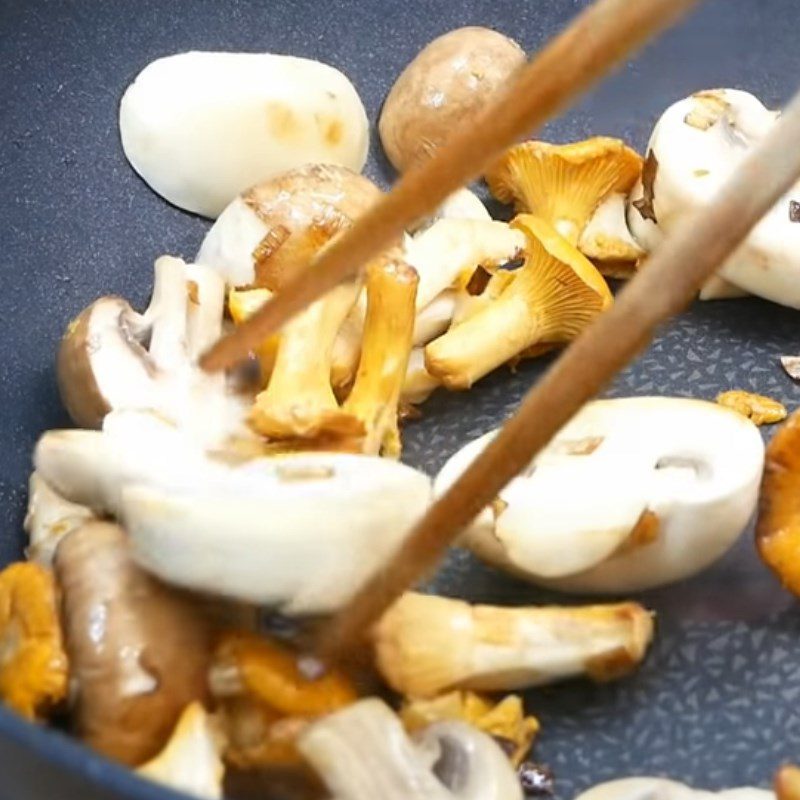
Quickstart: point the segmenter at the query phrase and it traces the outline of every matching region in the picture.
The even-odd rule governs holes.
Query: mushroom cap
[[[700,571],[723,555],[744,529],[755,507],[763,461],[763,442],[754,425],[744,417],[712,403],[683,399],[650,397],[598,401],[588,404],[553,440],[532,464],[532,471],[515,479],[501,492],[494,511],[484,510],[465,535],[464,543],[484,559],[540,584],[578,593],[612,593],[637,591],[677,581]],[[494,436],[492,432],[466,446],[447,463],[435,481],[435,494],[445,491]],[[646,511],[658,517],[658,530],[650,541],[631,543],[631,535]]]
[[[454,130],[467,123],[525,61],[525,53],[514,41],[494,30],[472,26],[453,30],[433,40],[409,63],[394,83],[383,105],[378,125],[382,145],[389,160],[401,172],[432,154]]]
[[[356,219],[380,198],[382,192],[371,180],[344,167],[331,164],[310,163],[282,173],[249,188],[231,202],[205,236],[195,261],[216,269],[225,279],[228,286],[247,287],[262,284],[258,279],[260,263],[262,268],[269,256],[291,236],[304,232],[313,224],[324,224],[334,218]]]
[[[142,70],[121,99],[119,123],[123,149],[132,166],[154,190],[176,206],[214,218],[245,188],[286,170],[311,162],[338,163],[360,172],[365,162],[369,143],[369,129],[365,110],[355,89],[345,75],[329,65],[307,59],[270,54],[209,52],[188,52],[157,59]]]
[[[775,124],[779,114],[768,109],[752,94],[734,89],[718,89],[697,93],[674,104],[664,112],[652,133],[642,182],[632,191],[628,214],[629,223],[638,240],[649,249],[663,236],[671,232],[680,220],[711,201],[738,165]],[[795,185],[765,216],[753,229],[744,243],[722,266],[718,274],[743,290],[791,307],[800,308],[800,215],[792,213],[800,185]]]
[[[148,354],[136,339],[134,333],[137,317],[127,301],[119,297],[104,297],[97,300],[81,312],[68,326],[60,342],[56,363],[57,380],[62,401],[74,423],[80,428],[99,428],[106,414],[123,400],[131,405],[142,404],[147,405],[152,391],[153,366],[149,363]]]
[[[587,140],[565,145],[556,145],[535,141],[524,142],[509,149],[485,176],[492,193],[501,202],[514,203],[519,212],[530,212],[544,219],[573,244],[577,244],[581,234],[601,202],[613,193],[627,193],[641,174],[642,158],[620,140],[604,137],[595,137]]]
[[[128,485],[122,489],[122,516],[131,539],[135,559],[141,566],[171,584],[276,607],[290,614],[325,613],[339,608],[391,555],[430,502],[430,479],[424,474],[399,463],[375,457],[326,453],[310,453],[257,459],[186,487],[170,488],[150,484]]]
[[[210,646],[209,632],[202,615],[189,599],[158,583],[131,561],[124,531],[116,524],[92,520],[65,538],[59,546],[55,558],[56,577],[61,590],[66,646],[76,690],[76,717],[79,734],[99,752],[130,765],[140,764],[162,750],[186,704],[206,696]]]

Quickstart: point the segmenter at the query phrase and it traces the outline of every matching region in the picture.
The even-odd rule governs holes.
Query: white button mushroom
[[[676,223],[697,208],[710,202],[728,177],[775,123],[778,114],[764,107],[758,99],[746,92],[728,88],[697,93],[673,105],[663,115],[652,133],[641,183],[632,192],[628,213],[630,227],[640,244],[650,251],[656,246],[660,237],[674,229]],[[737,287],[784,305],[800,308],[800,205],[800,186],[795,185],[772,209],[752,231],[746,241],[719,271],[720,276]]]
[[[715,798],[719,800],[774,800],[775,795],[772,791],[751,787],[744,787],[714,792],[694,789],[682,783],[662,778],[650,777],[631,777],[606,782],[595,786],[579,795],[575,800],[711,800]]]
[[[466,534],[465,544],[483,558],[538,583],[570,591],[619,593],[646,589],[683,579],[710,565],[732,546],[754,511],[764,458],[764,446],[752,422],[715,404],[692,400],[664,398],[632,398],[589,403],[554,439],[529,468],[502,491],[493,508],[484,510]],[[435,493],[444,492],[495,434],[490,433],[465,447],[446,464],[435,482]]]
[[[155,60],[140,72],[121,99],[119,121],[123,149],[132,166],[157,193],[181,208],[214,218],[244,189],[283,171],[312,162],[338,164],[360,172],[365,162],[369,143],[368,121],[362,102],[350,81],[334,67],[312,60],[272,54],[209,52],[188,52]]]
[[[279,607],[289,613],[323,613],[335,610],[390,557],[430,501],[431,481],[425,474],[393,461],[376,457],[329,453],[313,453],[255,458],[231,464],[226,454],[205,453],[196,440],[151,414],[115,411],[106,417],[103,431],[50,431],[41,437],[33,457],[40,476],[65,498],[120,519],[129,534],[134,557],[141,566],[169,583],[204,592]]]

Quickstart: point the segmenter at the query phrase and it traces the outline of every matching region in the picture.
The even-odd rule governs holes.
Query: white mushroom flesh
[[[132,166],[156,192],[180,208],[215,218],[241,191],[280,172],[312,162],[338,164],[359,171],[364,167],[369,143],[368,121],[362,102],[350,81],[337,69],[317,61],[275,54],[207,52],[187,52],[159,59],[149,64],[126,90],[120,105],[120,131],[123,148]]]
[[[470,528],[464,540],[479,556],[540,583],[575,592],[629,592],[650,588],[685,578],[713,563],[730,548],[744,528],[755,507],[764,456],[763,442],[752,422],[713,403],[671,398],[635,398],[589,403],[553,440],[526,472],[503,489],[493,510],[484,510]],[[447,489],[495,434],[489,434],[468,445],[446,464],[434,484],[437,495]],[[645,512],[657,518],[655,533],[645,543],[629,541]]]
[[[768,790],[751,787],[746,787],[717,791],[717,792],[694,789],[682,783],[664,778],[650,777],[633,777],[609,781],[595,786],[579,795],[575,800],[714,800],[775,800],[775,793]]]
[[[582,233],[579,242],[579,248],[588,258],[599,261],[609,260],[635,262],[646,253],[631,234],[626,221],[626,196],[620,193],[614,193],[600,204]]]
[[[644,181],[633,190],[628,216],[632,231],[645,248],[657,245],[658,235],[669,234],[678,222],[698,208],[711,202],[729,176],[773,126],[779,115],[748,93],[730,88],[697,93],[673,105],[665,112],[654,129],[648,149],[652,173],[649,180],[647,162],[644,171]],[[724,263],[719,275],[744,290],[784,305],[800,308],[800,213],[792,203],[800,197],[799,183],[783,197],[754,228],[743,245]],[[652,190],[652,209],[645,195],[645,187]]]

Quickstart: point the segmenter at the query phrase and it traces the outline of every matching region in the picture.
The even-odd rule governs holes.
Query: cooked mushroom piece
[[[79,733],[95,750],[129,765],[138,765],[155,756],[165,745],[184,707],[207,696],[207,674],[210,658],[210,635],[205,620],[191,600],[151,578],[132,562],[125,533],[117,524],[96,521],[85,524],[62,541],[55,556],[55,571],[61,593],[66,645],[74,688],[75,722]]]
[[[429,157],[454,130],[466,125],[493,95],[525,61],[525,54],[517,43],[496,31],[480,27],[464,27],[449,32],[433,40],[409,63],[397,79],[385,100],[378,124],[382,145],[389,160],[401,172]]]
[[[458,304],[458,292],[453,289],[447,289],[439,294],[428,304],[417,312],[414,324],[413,335],[413,345],[417,347],[424,346],[445,332],[451,326]]]
[[[0,700],[7,706],[29,720],[41,719],[57,708],[67,697],[69,664],[63,645],[63,637],[57,609],[57,591],[51,570],[32,562],[11,563],[0,572]]]
[[[169,740],[163,750],[156,757],[136,769],[139,775],[195,797],[216,800],[222,797],[225,768],[221,758],[222,743],[220,733],[213,720],[199,702],[192,702],[182,713]]]
[[[795,411],[780,428],[767,446],[765,467],[761,489],[758,518],[756,528],[756,543],[761,558],[776,575],[788,591],[800,597],[800,411]]]
[[[406,374],[415,322],[415,299],[418,280],[416,272],[402,261],[390,258],[373,263],[367,270],[367,309],[361,358],[353,388],[342,407],[342,411],[351,415],[364,431],[344,444],[347,448],[370,455],[382,454],[395,458],[400,456],[401,444],[397,421],[399,399]],[[338,432],[334,429],[327,432],[335,437]]]
[[[639,177],[642,169],[642,158],[618,139],[596,137],[585,141],[562,145],[531,141],[514,146],[495,164],[486,176],[491,191],[500,202],[514,203],[518,212],[529,212],[542,218],[570,243],[576,246],[599,205],[612,194],[627,193]]]
[[[766,108],[757,98],[746,92],[730,89],[718,89],[697,93],[676,103],[666,110],[653,130],[648,147],[648,156],[642,180],[631,194],[628,216],[631,229],[646,249],[651,249],[644,237],[656,240],[671,232],[679,222],[698,208],[709,203],[735,169],[775,123],[779,114]],[[800,308],[800,224],[793,219],[792,209],[799,190],[795,185],[753,229],[745,242],[718,272],[719,276],[740,289],[791,307]]]
[[[242,398],[228,391],[224,374],[208,375],[196,366],[196,358],[221,334],[224,303],[224,283],[213,270],[166,256],[156,260],[154,285],[151,303],[143,314],[138,314],[121,298],[102,298],[91,305],[70,325],[60,345],[57,365],[59,386],[65,406],[78,427],[99,428],[105,416],[111,409],[151,409],[189,430],[204,441],[216,441],[244,432],[245,409]]]
[[[87,521],[93,518],[94,514],[88,507],[68,501],[56,492],[35,471],[30,475],[29,486],[28,507],[24,523],[24,527],[29,536],[29,544],[26,550],[27,558],[46,567],[51,567],[55,551],[59,543],[64,537]]]
[[[713,792],[702,790],[696,790],[682,783],[662,778],[652,777],[633,777],[614,780],[597,785],[579,795],[576,800],[702,800],[706,798],[716,798],[720,800],[775,800],[775,794],[768,790],[751,787],[744,787]]]
[[[488,304],[426,347],[425,356],[428,371],[450,389],[466,389],[483,376],[532,346],[544,342],[565,342],[574,338],[613,300],[607,284],[592,264],[545,222],[529,215],[520,215],[512,224],[512,228],[526,235],[526,262],[495,302]]]
[[[213,268],[222,276],[229,287],[243,288],[256,286],[271,289],[269,263],[292,236],[300,235],[313,224],[323,223],[332,216],[355,220],[381,196],[381,191],[369,179],[343,167],[330,164],[308,164],[283,173],[253,186],[231,202],[205,236],[195,261]]]
[[[492,218],[485,205],[476,194],[467,188],[461,188],[448,197],[431,216],[427,218],[421,223],[411,229],[412,233],[417,234],[428,228],[440,219],[470,219],[488,221]]]
[[[483,559],[537,583],[579,593],[623,593],[644,590],[686,578],[714,563],[732,546],[746,526],[755,509],[764,456],[763,440],[750,420],[712,403],[684,399],[651,397],[590,402],[559,433],[526,470],[502,491],[492,509],[485,509],[468,530],[463,542]],[[490,433],[466,446],[447,463],[435,481],[435,493],[444,492],[496,434]]]
[[[266,389],[258,395],[250,414],[251,425],[261,434],[276,439],[316,438],[324,431],[343,436],[357,436],[362,430],[362,425],[340,409],[331,384],[332,361],[334,348],[342,324],[356,302],[361,283],[351,282],[337,287],[298,314],[283,327],[278,340],[273,369]],[[317,252],[347,223],[339,219],[327,226],[314,223],[296,236],[300,243],[288,258],[282,260],[280,271],[273,274],[270,283],[278,291],[290,276],[306,266]]]
[[[464,602],[441,597],[409,593],[400,598],[380,620],[373,633],[376,661],[380,673],[392,688],[406,696],[427,698],[454,689],[472,689],[480,691],[512,691],[585,675],[597,681],[613,680],[629,673],[640,663],[652,638],[653,626],[650,614],[638,604],[626,603],[605,606],[504,608],[488,606],[472,606]]]
[[[369,143],[369,128],[364,107],[355,89],[345,75],[329,65],[307,59],[271,54],[216,52],[186,52],[155,60],[139,73],[122,98],[119,111],[120,133],[125,154],[133,167],[154,190],[179,207],[215,218],[239,192],[282,171],[313,162],[340,164],[359,172],[364,166]]]
[[[409,739],[397,717],[383,701],[374,698],[363,700],[331,715],[310,726],[300,737],[299,746],[304,756],[337,800],[431,800],[522,800],[522,791],[513,769],[499,745],[484,733],[460,722],[441,722],[426,728],[413,741]]]
[[[423,403],[441,385],[440,381],[429,373],[425,364],[425,354],[423,348],[415,348],[410,352],[406,373],[400,395],[400,403],[410,407]]]
[[[614,278],[627,278],[635,274],[638,262],[645,256],[645,251],[634,238],[629,229],[626,219],[626,195],[618,192],[610,195],[599,205],[580,236],[578,247],[582,253],[595,263],[603,275]]]

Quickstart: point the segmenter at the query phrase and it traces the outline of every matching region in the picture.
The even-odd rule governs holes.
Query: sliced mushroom
[[[715,404],[692,400],[653,397],[591,402],[561,431],[525,472],[509,484],[501,493],[493,509],[484,510],[470,528],[463,542],[482,558],[533,581],[567,591],[616,594],[646,589],[683,579],[709,566],[731,548],[754,512],[763,462],[763,442],[754,425],[747,419]],[[443,493],[495,435],[490,433],[467,446],[447,463],[436,480],[435,492]]]
[[[68,501],[53,490],[35,470],[30,476],[27,514],[24,523],[24,527],[29,536],[29,544],[26,550],[26,558],[47,567],[51,567],[56,548],[61,540],[70,533],[95,516],[88,507]]]
[[[489,303],[426,347],[425,356],[428,371],[450,389],[467,389],[477,380],[535,344],[570,341],[613,300],[607,284],[592,264],[545,222],[529,215],[519,215],[512,224],[512,229],[526,235],[526,263],[493,303]]]
[[[377,699],[366,699],[333,714],[309,727],[298,740],[302,753],[337,800],[464,800],[522,800],[522,792],[513,769],[497,743],[484,733],[460,722],[442,722],[428,727],[413,741],[409,740],[399,720],[386,704]]]
[[[486,175],[492,194],[501,202],[514,203],[519,212],[530,212],[543,219],[572,244],[577,245],[586,227],[600,204],[612,194],[628,192],[640,176],[642,168],[642,158],[620,140],[602,137],[565,145],[556,145],[532,141],[513,146]]]
[[[169,583],[244,601],[276,606],[288,614],[328,613],[340,607],[364,581],[386,562],[430,501],[430,480],[423,474],[391,460],[345,454],[311,453],[258,459],[226,471],[209,482],[195,482],[193,486],[171,490],[155,485],[129,485],[122,490],[122,517],[130,534],[136,562]]]
[[[158,756],[137,768],[136,772],[141,776],[192,796],[209,800],[222,799],[225,768],[221,758],[222,743],[220,733],[213,721],[200,703],[193,702],[183,711],[167,744]]]
[[[92,521],[70,534],[58,547],[55,560],[56,575],[61,590],[66,644],[73,684],[76,723],[80,735],[97,751],[130,765],[138,765],[156,755],[164,747],[183,709],[190,703],[207,695],[206,677],[210,659],[210,635],[204,619],[190,599],[156,582],[132,562],[123,529],[109,522]]]
[[[241,398],[227,389],[225,375],[208,375],[196,366],[196,358],[221,334],[224,303],[224,284],[213,270],[166,256],[156,260],[153,294],[149,308],[139,315],[121,298],[102,298],[91,305],[69,326],[60,346],[57,365],[59,386],[65,406],[78,427],[97,428],[111,409],[152,409],[208,442],[244,434],[245,407]]]
[[[156,192],[181,208],[215,218],[238,193],[285,170],[315,162],[339,164],[359,172],[364,167],[369,143],[369,128],[363,104],[351,82],[334,67],[312,60],[273,54],[215,52],[187,52],[155,60],[142,70],[126,91],[120,104],[120,131],[123,148],[132,166]]]
[[[451,689],[473,689],[481,691],[512,691],[584,675],[600,681],[616,679],[631,672],[643,658],[654,632],[650,613],[635,603],[601,606],[574,607],[504,608],[488,606],[473,606],[461,601],[427,595],[408,593],[396,602],[378,623],[373,634],[377,667],[392,689],[411,697],[431,697]]]
[[[381,192],[369,179],[343,167],[330,164],[308,164],[283,173],[260,183],[245,191],[223,211],[204,239],[195,261],[213,268],[223,277],[228,286],[239,287],[259,286],[270,289],[269,262],[292,237],[303,233],[313,224],[323,224],[333,216],[353,220],[359,216],[381,196]]]
[[[713,199],[724,182],[775,123],[779,114],[764,107],[757,98],[746,92],[730,89],[719,89],[697,93],[674,104],[663,114],[653,131],[647,156],[652,169],[645,168],[643,180],[632,193],[628,216],[633,231],[642,244],[650,249],[642,238],[655,232],[655,239],[671,232],[679,221]],[[745,242],[719,271],[719,275],[739,288],[784,305],[800,309],[800,225],[792,211],[799,195],[800,186],[794,186],[752,230]],[[645,229],[645,234],[637,233],[637,229]]]

